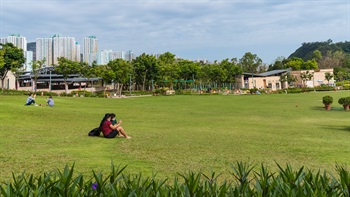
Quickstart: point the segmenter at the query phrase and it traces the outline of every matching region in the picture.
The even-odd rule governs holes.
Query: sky
[[[240,59],[247,51],[256,54],[266,64],[270,64],[280,57],[286,58],[306,42],[320,42],[330,39],[334,42],[332,43],[350,41],[350,0],[0,0],[0,37],[5,37],[11,34],[19,34],[27,38],[27,42],[35,42],[36,38],[47,38],[56,34],[69,37],[75,37],[76,41],[81,44],[84,37],[93,35],[97,37],[99,44],[99,50],[108,49],[115,51],[133,51],[136,55],[171,52],[178,57],[191,60],[204,59],[211,61],[235,58]]]

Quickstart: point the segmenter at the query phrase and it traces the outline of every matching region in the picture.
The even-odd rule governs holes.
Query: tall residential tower
[[[18,48],[23,49],[23,51],[27,51],[27,42],[26,37],[23,37],[19,34],[10,34],[10,35],[6,37],[0,38],[0,43],[4,44],[9,43],[11,43]]]
[[[85,62],[91,65],[92,64],[91,59],[92,61],[98,52],[98,39],[97,41],[96,36],[88,36],[83,38],[83,62]],[[90,57],[91,56],[93,57]]]
[[[36,59],[38,60],[42,60],[45,58],[46,62],[44,64],[49,66],[58,64],[58,58],[60,57],[64,57],[70,60],[80,62],[80,47],[73,37],[62,37],[59,35],[55,35],[49,38],[37,38],[36,41]]]

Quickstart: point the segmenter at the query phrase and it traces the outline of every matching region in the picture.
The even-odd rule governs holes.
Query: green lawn
[[[54,97],[56,106],[52,108],[44,107],[24,106],[26,96],[0,96],[0,181],[11,179],[11,172],[20,173],[24,171],[36,174],[64,168],[65,164],[75,164],[76,172],[91,175],[91,170],[109,172],[111,161],[116,165],[127,165],[126,172],[148,174],[157,173],[157,177],[174,177],[177,172],[183,173],[189,170],[208,172],[212,170],[226,174],[231,169],[230,164],[241,161],[257,164],[263,163],[273,170],[277,169],[276,162],[282,165],[289,163],[296,168],[303,166],[312,169],[319,169],[333,172],[336,163],[350,165],[350,111],[344,111],[337,102],[340,97],[350,96],[350,91],[338,91],[336,92],[321,92],[300,94],[268,95],[211,95],[141,97],[122,99],[88,98]],[[133,139],[106,139],[102,137],[88,137],[86,133],[98,126],[105,112],[115,112],[118,119],[122,119],[124,129]],[[331,95],[334,99],[331,111],[325,111],[321,100],[324,95]],[[37,103],[44,103],[46,98],[38,96]]]

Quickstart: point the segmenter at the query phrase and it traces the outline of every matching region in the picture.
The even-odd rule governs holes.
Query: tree
[[[16,82],[15,85],[16,90],[18,90],[18,88],[19,84],[18,79],[22,73],[23,73],[25,68],[23,67],[21,68],[12,68],[11,71],[14,75],[15,77]]]
[[[327,81],[329,86],[329,82],[334,76],[334,75],[328,72],[326,72],[325,74],[325,78]]]
[[[334,52],[330,51],[327,51],[326,55],[323,56],[318,62],[319,68],[322,69],[328,68],[343,67],[343,63],[345,63],[346,57],[345,53],[342,51],[339,50]]]
[[[291,68],[293,70],[301,70],[302,66],[304,63],[304,61],[300,58],[294,57],[287,62],[286,63],[287,68]]]
[[[65,93],[68,94],[68,85],[67,80],[69,76],[69,75],[74,74],[80,73],[79,72],[80,67],[78,62],[75,62],[71,60],[67,59],[63,57],[59,57],[58,60],[59,65],[55,67],[56,72],[63,75],[65,87]]]
[[[285,82],[287,82],[287,74],[284,74],[280,75],[280,81],[282,85],[282,89],[286,88],[285,87]]]
[[[32,67],[32,71],[30,72],[32,72],[31,77],[32,75],[32,90],[35,91],[36,91],[37,87],[37,79],[39,75],[39,71],[43,66],[46,60],[45,57],[43,60],[39,60],[33,61],[31,63]]]
[[[185,89],[187,88],[187,84],[186,81],[190,79],[195,79],[199,76],[197,76],[200,69],[200,67],[198,63],[189,60],[185,60],[181,59],[178,63],[180,69],[179,78],[185,80]]]
[[[289,73],[287,73],[287,81],[289,85],[294,82],[298,80],[297,79],[294,75],[292,75]]]
[[[23,53],[23,49],[20,49],[16,47],[11,43],[8,43],[4,44],[0,44],[1,48],[0,51],[2,51],[0,54],[1,58],[0,59],[0,76],[2,83],[2,89],[4,89],[4,81],[7,75],[8,71],[12,70],[16,70],[18,68],[22,67],[25,62],[25,58]]]
[[[233,83],[235,82],[235,78],[237,75],[241,75],[243,71],[241,67],[238,65],[237,64],[237,59],[235,58],[230,59],[232,60],[226,59],[225,59],[222,61],[221,61],[220,65],[223,70],[224,71],[226,76],[227,76],[225,81],[223,82],[229,83]]]
[[[318,68],[317,62],[314,60],[309,60],[305,62],[302,64],[302,69],[305,70],[317,70]]]
[[[302,83],[304,83],[301,85],[306,86],[306,82],[307,80],[310,81],[312,79],[313,75],[313,74],[308,71],[300,73],[300,78],[302,79]]]
[[[212,73],[212,68],[211,70],[212,65],[210,64],[205,64],[203,65],[202,65],[200,70],[199,71],[198,76],[201,84],[201,82],[204,82],[206,84],[210,82]]]
[[[142,91],[145,91],[145,87],[146,83],[147,82],[151,80],[156,80],[156,79],[158,76],[158,66],[157,59],[153,56],[143,53],[143,54],[137,57],[132,62],[133,68],[134,66],[135,78],[136,82],[142,84]]]
[[[239,61],[240,64],[243,70],[243,72],[256,73],[257,73],[259,66],[263,65],[262,64],[262,60],[255,54],[249,53],[251,52],[246,52],[243,56]]]
[[[313,52],[312,59],[316,61],[320,61],[322,58],[322,53],[318,50],[316,50]]]
[[[106,65],[107,71],[112,78],[109,79],[114,81],[117,85],[118,94],[121,95],[124,84],[125,84],[129,81],[129,77],[132,72],[132,66],[130,62],[122,59],[116,59],[112,61],[111,61]]]
[[[169,52],[167,52],[165,53],[160,55],[158,60],[159,70],[161,77],[162,80],[164,81],[168,81],[170,84],[170,89],[173,89],[173,81],[179,79],[180,73],[181,71],[175,59],[175,55]]]
[[[90,81],[90,79],[97,76],[96,71],[96,61],[94,61],[91,66],[84,62],[81,63],[80,72],[80,73],[83,77],[87,79],[87,81]],[[91,91],[92,93],[93,82],[91,79]],[[88,83],[86,83],[86,85],[84,87],[84,95],[85,93],[86,87]]]

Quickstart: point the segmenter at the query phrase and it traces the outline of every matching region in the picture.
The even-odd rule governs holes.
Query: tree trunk
[[[123,84],[120,84],[120,89],[119,94],[121,97],[122,93]]]
[[[146,77],[146,73],[144,76],[142,88],[142,91],[145,91],[145,85]]]
[[[4,89],[4,82],[7,75],[7,72],[9,71],[5,71],[5,74],[4,72],[2,76],[1,77],[2,85],[1,89],[2,88],[3,91]]]
[[[36,80],[34,79],[32,79],[32,91],[35,92],[36,92]]]
[[[4,90],[4,78],[1,78],[2,84],[2,85],[1,89]]]
[[[66,79],[64,79],[65,89],[65,93],[68,94],[68,85]]]

